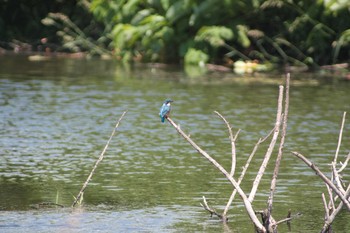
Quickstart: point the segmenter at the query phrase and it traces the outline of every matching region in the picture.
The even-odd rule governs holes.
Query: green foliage
[[[222,60],[225,56],[234,59],[270,61],[276,63],[285,63],[309,65],[326,63],[333,59],[329,56],[331,49],[334,57],[339,60],[343,59],[345,49],[348,48],[347,37],[342,35],[350,26],[348,21],[341,26],[333,27],[332,23],[336,21],[333,15],[346,19],[350,17],[342,12],[349,6],[341,1],[319,1],[315,2],[274,0],[263,1],[259,0],[244,1],[240,0],[213,1],[209,0],[144,0],[121,1],[93,0],[91,6],[91,10],[95,16],[107,25],[112,24],[111,35],[117,56],[123,58],[125,54],[129,54],[128,58],[141,55],[143,61],[178,62],[182,57],[185,62],[198,64],[198,61],[213,62]],[[209,57],[205,59],[200,58],[204,54]],[[337,41],[336,46],[332,47],[333,41]]]
[[[349,1],[341,0],[319,0],[315,1],[293,0],[225,0],[221,1],[205,0],[75,0],[54,0],[49,3],[43,0],[20,0],[18,1],[6,1],[0,5],[0,34],[2,41],[27,40],[33,44],[41,42],[41,38],[49,38],[49,42],[59,42],[66,51],[86,51],[92,54],[113,54],[120,59],[127,60],[137,59],[147,62],[151,61],[162,62],[181,62],[190,51],[199,51],[209,56],[206,62],[221,63],[229,58],[234,61],[241,60],[258,60],[263,62],[286,63],[301,65],[315,66],[335,62],[348,62],[350,48],[349,39],[350,22]],[[48,26],[43,28],[42,24]]]
[[[203,67],[208,60],[209,60],[209,56],[207,54],[200,50],[195,50],[197,49],[190,48],[187,52],[185,56],[185,64],[193,65],[197,65]]]
[[[195,35],[195,40],[198,41],[205,41],[209,42],[210,45],[214,47],[219,47],[224,45],[225,44],[225,40],[230,40],[233,38],[233,34],[232,30],[223,26],[203,26],[197,33],[196,37]]]
[[[333,63],[336,63],[340,53],[340,50],[343,48],[347,49],[347,51],[349,51],[350,43],[350,29],[347,30],[346,30],[341,34],[340,38],[336,41],[333,56]]]

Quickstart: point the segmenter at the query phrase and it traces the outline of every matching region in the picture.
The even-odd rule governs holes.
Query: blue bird
[[[160,109],[159,115],[161,119],[161,122],[164,123],[166,116],[167,118],[169,114],[171,109],[171,102],[174,102],[170,99],[169,99],[165,100],[165,101]]]

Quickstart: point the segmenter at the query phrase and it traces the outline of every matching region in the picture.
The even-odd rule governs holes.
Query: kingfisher
[[[171,102],[174,102],[170,99],[166,99],[168,100],[165,100],[161,108],[160,109],[159,115],[161,119],[161,122],[164,123],[166,116],[167,118],[169,114],[171,109]]]

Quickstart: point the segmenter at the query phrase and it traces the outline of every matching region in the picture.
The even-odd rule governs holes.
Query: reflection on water
[[[159,108],[165,98],[170,97],[175,100],[171,117],[201,146],[226,167],[230,166],[230,144],[225,126],[212,111],[218,110],[231,122],[235,130],[242,129],[237,142],[238,167],[242,166],[259,137],[265,136],[273,127],[279,83],[283,83],[281,76],[267,77],[236,77],[231,74],[208,74],[196,79],[190,78],[176,67],[161,69],[147,66],[121,67],[111,61],[58,59],[40,62],[28,62],[25,57],[0,57],[0,122],[1,126],[0,151],[0,211],[0,231],[11,232],[29,231],[34,232],[74,230],[129,231],[229,231],[212,219],[198,205],[204,194],[217,209],[223,209],[231,189],[227,181],[206,161],[197,154],[176,132],[168,123],[161,124],[158,115]],[[286,150],[280,174],[274,212],[277,218],[283,218],[290,207],[295,212],[304,212],[303,217],[294,222],[295,231],[319,230],[322,223],[323,209],[321,203],[321,193],[324,189],[323,185],[306,166],[287,152],[294,150],[300,151],[320,165],[321,169],[326,170],[336,148],[339,128],[343,111],[349,111],[350,84],[346,82],[312,79],[292,75],[291,103]],[[31,205],[43,202],[56,202],[65,206],[70,206],[103,148],[119,116],[124,110],[128,111],[84,195],[85,208],[79,213],[68,208],[52,210],[31,210]],[[237,200],[232,211],[232,224],[238,232],[252,230],[241,203]],[[270,179],[266,176],[255,204],[256,209],[265,207]],[[265,145],[259,151],[248,173],[247,182],[253,178],[264,154]],[[349,123],[347,122],[341,150],[343,158],[349,149],[350,143]],[[338,226],[347,227],[345,218]],[[250,183],[245,183],[244,190],[250,190]],[[256,84],[251,80],[260,80]]]

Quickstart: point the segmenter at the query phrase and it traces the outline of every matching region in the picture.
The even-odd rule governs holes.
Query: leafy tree
[[[209,62],[222,62],[224,55],[234,60],[240,59],[244,60],[257,59],[263,61],[271,61],[277,63],[285,63],[315,65],[328,63],[346,59],[349,46],[349,34],[350,22],[348,4],[341,1],[334,1],[270,0],[266,1],[258,0],[227,0],[223,1],[203,0],[141,0],[119,1],[93,0],[91,7],[94,16],[106,25],[110,30],[116,55],[122,59],[129,60],[136,57],[146,61],[177,62],[186,56],[186,62],[192,63],[198,59],[198,51],[209,56]],[[338,24],[340,19],[343,23]]]

